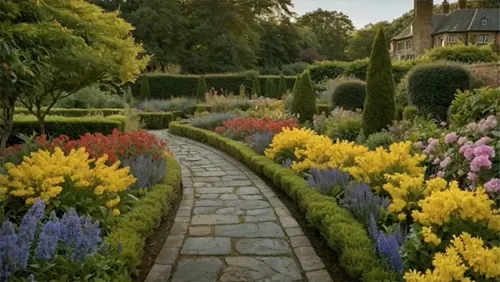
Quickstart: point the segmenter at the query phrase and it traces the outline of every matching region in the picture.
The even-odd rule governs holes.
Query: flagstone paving
[[[169,134],[165,131],[153,131],[151,132],[168,141],[170,149],[181,165],[183,189],[183,197],[168,238],[146,280],[147,282],[234,281],[296,281],[327,282],[332,280],[323,263],[314,250],[298,224],[284,205],[264,181],[235,159],[209,146],[187,139]]]

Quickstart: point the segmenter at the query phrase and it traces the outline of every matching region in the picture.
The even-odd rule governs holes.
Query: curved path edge
[[[183,189],[183,197],[169,235],[146,280],[148,282],[172,281],[176,282],[193,281],[310,281],[327,282],[332,280],[322,261],[318,256],[298,224],[285,206],[271,189],[263,180],[234,158],[214,148],[190,139],[173,135],[165,131],[150,131],[160,138],[168,141],[170,149],[181,165]]]

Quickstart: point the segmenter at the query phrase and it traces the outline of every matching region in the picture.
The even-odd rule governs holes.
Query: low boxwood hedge
[[[125,262],[128,273],[132,273],[141,261],[143,254],[147,237],[153,234],[155,229],[160,225],[162,218],[172,211],[172,205],[179,196],[180,189],[181,175],[180,167],[176,159],[172,156],[167,156],[166,174],[161,182],[155,185],[149,190],[145,196],[141,198],[132,206],[132,210],[119,218],[111,231],[105,239],[112,247],[116,248],[118,244],[121,244],[121,255]]]
[[[176,118],[182,116],[178,114],[178,112],[174,113],[170,112],[141,112],[143,113],[139,113],[139,117],[144,128],[147,129],[164,129],[168,128],[169,123],[175,120],[176,120]]]
[[[197,128],[178,122],[172,122],[168,128],[171,133],[189,138],[215,147],[229,154],[242,162],[258,175],[263,175],[273,182],[275,186],[281,189],[289,195],[305,214],[308,221],[319,230],[331,248],[340,255],[339,262],[351,277],[372,280],[384,279],[388,273],[378,267],[373,245],[362,225],[356,221],[349,211],[339,206],[334,198],[323,195],[308,186],[303,178],[297,175],[290,169],[275,163],[270,159],[256,152],[243,144],[210,131]]]
[[[74,109],[56,108],[50,109],[49,115],[53,115],[71,117],[79,117],[97,115],[107,116],[123,114],[125,109],[114,109],[110,108],[96,109]],[[15,111],[16,114],[21,114],[30,115],[29,111],[25,108],[16,108]]]

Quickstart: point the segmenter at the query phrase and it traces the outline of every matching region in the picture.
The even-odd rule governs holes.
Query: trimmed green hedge
[[[196,75],[182,75],[160,74],[145,74],[148,78],[148,82],[150,87],[152,99],[166,99],[174,97],[195,97],[200,76]],[[205,80],[208,88],[223,89],[235,94],[239,94],[240,85],[244,85],[249,92],[252,88],[253,82],[253,77],[249,75],[239,74],[229,74],[217,75],[204,75]],[[280,76],[258,76],[259,84],[264,86],[268,78],[273,79],[275,85],[279,85]],[[140,97],[140,79],[138,79],[136,83],[131,85],[132,91],[135,97]],[[295,76],[285,76],[288,89],[292,89],[296,78]]]
[[[139,115],[142,124],[145,129],[164,129],[168,128],[169,123],[176,120],[176,118],[182,116],[181,112],[140,112]]]
[[[104,116],[117,115],[121,115],[124,113],[124,109],[113,109],[109,108],[97,109],[74,109],[58,108],[54,108],[50,110],[49,114],[52,115],[71,117],[79,117],[90,116],[99,114]],[[25,108],[16,108],[15,111],[16,114],[21,114],[30,115],[29,111]]]
[[[369,277],[376,280],[380,277],[374,277],[375,272],[379,276],[388,274],[377,266],[372,243],[362,225],[356,221],[349,211],[339,206],[334,198],[322,194],[308,186],[303,178],[297,175],[290,169],[275,163],[270,159],[258,153],[241,143],[222,136],[213,132],[197,128],[178,122],[171,122],[169,129],[171,133],[189,138],[215,147],[231,155],[246,165],[257,174],[264,175],[278,187],[288,194],[304,212],[308,221],[319,230],[331,248],[340,255],[339,260],[342,267],[354,278]]]
[[[334,92],[332,96],[332,103],[333,107],[341,107],[346,110],[350,110],[363,109],[367,91],[366,86],[366,82],[359,80],[347,80],[342,82],[336,87]]]
[[[77,117],[47,116],[45,120],[45,131],[47,136],[55,137],[63,134],[68,136],[71,139],[79,139],[80,136],[87,132],[94,133],[99,132],[103,134],[110,134],[115,129],[123,130],[123,124],[121,121],[103,117],[92,116],[86,117]],[[24,134],[30,136],[35,132],[40,133],[38,121],[35,116],[14,116],[14,123],[11,135],[8,144],[17,144],[21,141],[16,134]]]
[[[316,110],[317,114],[321,114],[324,113],[328,116],[332,110],[332,107],[328,104],[316,104]]]
[[[115,226],[105,239],[114,249],[120,242],[122,247],[121,257],[125,260],[129,273],[133,272],[140,263],[144,252],[146,238],[152,235],[155,229],[160,225],[162,218],[171,212],[172,204],[179,196],[181,177],[181,172],[180,167],[176,159],[172,156],[167,156],[166,174],[162,181],[151,188],[144,197],[140,198],[133,206],[131,211],[127,213],[118,219]]]

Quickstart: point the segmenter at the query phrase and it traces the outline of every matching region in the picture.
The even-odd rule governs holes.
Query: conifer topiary
[[[394,119],[396,111],[395,100],[395,88],[391,62],[383,27],[377,33],[373,44],[367,72],[367,91],[362,120],[362,126],[365,136],[378,132],[390,125]]]
[[[206,81],[203,75],[201,75],[198,81],[197,90],[196,96],[198,101],[204,101],[205,99],[205,93],[209,92],[208,91],[208,88],[206,82]]]
[[[306,72],[301,75],[296,88],[293,95],[291,109],[292,113],[298,116],[300,122],[306,122],[308,121],[312,122],[316,111],[316,97],[314,92],[314,88],[312,82],[310,78],[309,72]]]
[[[124,99],[127,104],[132,104],[133,102],[133,98],[132,91],[130,85],[127,85],[126,91],[125,91],[124,95]]]
[[[352,80],[348,80],[341,82],[337,86],[334,91],[332,95],[332,105],[334,108],[339,107],[343,108],[345,110],[351,110],[362,109],[366,98],[366,82],[359,80]]]
[[[286,81],[284,76],[282,75],[281,75],[279,84],[278,93],[280,98],[285,94],[286,94],[288,90],[287,87]]]
[[[265,89],[265,96],[269,98],[277,98],[277,91],[276,86],[273,79],[269,78],[266,80]]]
[[[295,91],[299,82],[301,76],[302,75],[298,74],[292,90],[292,94],[296,92]]]
[[[149,82],[146,75],[142,75],[141,80],[141,89],[140,96],[141,100],[145,100],[150,98],[151,96],[149,84]]]
[[[257,76],[255,76],[253,80],[252,91],[252,95],[260,96],[261,94],[261,89],[260,82]]]

